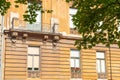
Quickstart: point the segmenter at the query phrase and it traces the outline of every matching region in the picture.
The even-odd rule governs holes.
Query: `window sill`
[[[28,70],[28,72],[40,72],[40,70]]]
[[[99,80],[108,80],[106,79],[96,79]]]
[[[73,79],[69,79],[72,80],[83,80],[80,78],[71,78]]]

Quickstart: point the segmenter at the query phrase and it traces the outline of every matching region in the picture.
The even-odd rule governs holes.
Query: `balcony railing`
[[[73,28],[70,28],[70,34],[78,34],[78,31]]]
[[[71,78],[81,78],[81,73],[80,68],[71,68]]]
[[[12,22],[12,29],[24,30],[33,31],[41,32],[45,32],[58,33],[58,24],[50,24],[44,23],[46,24],[36,23],[38,22],[31,24],[29,24],[29,23],[22,20],[14,19]]]
[[[28,78],[39,78],[40,76],[40,75],[39,71],[28,71]]]
[[[107,78],[106,77],[106,73],[98,73],[98,78],[103,79]]]

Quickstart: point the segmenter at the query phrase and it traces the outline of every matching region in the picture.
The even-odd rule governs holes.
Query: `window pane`
[[[39,68],[39,56],[34,56],[34,68]]]
[[[97,52],[96,55],[97,58],[105,58],[104,53],[105,52]]]
[[[28,67],[28,70],[32,70],[32,67]]]
[[[100,73],[100,60],[97,60],[97,72]]]
[[[39,54],[39,47],[28,47],[28,54]]]
[[[71,67],[75,67],[74,59],[70,59],[70,65]]]
[[[32,56],[28,56],[28,58],[27,63],[29,68],[32,68]]]
[[[105,73],[105,61],[103,60],[101,60],[101,72]]]
[[[70,8],[69,11],[69,15],[70,19],[69,17],[70,24],[70,28],[74,28],[75,27],[72,20],[72,16],[76,14],[77,10],[77,9]]]
[[[79,59],[75,59],[75,67],[78,68],[80,67],[80,63]]]
[[[69,10],[69,14],[75,15],[77,13],[77,9],[70,8]]]
[[[41,11],[36,11],[37,16],[36,19],[36,23],[40,23],[41,21]]]
[[[75,27],[72,20],[72,15],[70,15],[70,28],[75,28]]]
[[[71,50],[70,55],[72,57],[80,57],[80,53],[79,50]]]
[[[34,70],[39,70],[39,68],[34,68]]]

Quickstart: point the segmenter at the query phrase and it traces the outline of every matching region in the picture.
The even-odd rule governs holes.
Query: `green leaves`
[[[36,11],[40,11],[41,14],[41,12],[42,6],[39,4],[35,2],[33,3],[28,5],[28,8],[23,16],[25,21],[27,21],[31,24],[37,21],[36,20],[37,15]]]
[[[0,0],[0,14],[3,15],[5,14],[10,7],[11,3],[10,2],[6,2],[6,0]]]
[[[16,0],[13,2],[23,4],[27,4],[27,1],[29,0]]]
[[[80,49],[85,48],[83,49],[91,48],[97,44],[101,43],[107,46],[108,48],[110,45],[111,44],[118,43],[118,46],[120,46],[120,42],[117,40],[120,40],[120,31],[118,31],[118,26],[120,26],[120,25],[117,24],[120,23],[116,21],[120,19],[120,5],[119,0],[80,0],[74,1],[72,0],[74,2],[73,8],[74,7],[75,7],[79,10],[78,11],[73,17],[73,22],[76,27],[75,29],[78,30],[78,31],[83,37],[82,41],[76,41],[75,45]],[[68,2],[71,1],[71,0],[66,1]],[[103,23],[100,23],[101,22]]]
[[[15,3],[15,7],[18,8],[19,7],[19,3],[20,4],[28,5],[28,7],[23,16],[25,21],[29,22],[31,24],[35,22],[36,22],[37,13],[35,13],[39,11],[41,13],[48,12],[46,13],[50,13],[53,11],[51,10],[43,10],[41,4],[41,0],[15,0],[14,3]],[[0,0],[0,13],[1,15],[5,15],[5,14],[9,8],[10,8],[11,4],[10,2],[6,2],[6,0]]]
[[[17,0],[13,1],[15,2],[15,7],[18,8],[19,6],[19,4],[27,4],[28,0]]]

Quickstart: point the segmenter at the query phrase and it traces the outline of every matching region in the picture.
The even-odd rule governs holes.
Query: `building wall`
[[[42,0],[43,11],[44,10],[52,10],[52,11],[51,13],[47,13],[47,12],[42,13],[42,24],[46,24],[51,25],[51,19],[54,18],[58,20],[59,21],[57,21],[59,25],[58,30],[60,32],[70,33],[69,24],[69,4],[64,1],[66,0]],[[14,17],[18,18],[18,19],[23,21],[24,19],[23,20],[23,15],[25,11],[27,8],[27,6],[22,4],[20,4],[19,8],[15,8],[15,4],[14,1],[16,0],[10,0],[10,1],[12,4],[11,8],[8,10],[6,15],[5,16],[5,28],[9,29],[10,28],[12,27],[11,21],[12,23],[12,17]],[[63,7],[64,4],[64,9]]]
[[[1,33],[2,23],[2,16],[0,14],[0,80],[2,77],[2,63],[1,58],[1,54],[2,46],[1,48],[2,42],[1,43],[2,38],[1,35],[2,37]]]
[[[12,18],[15,17],[13,18],[18,18],[20,20],[24,20],[23,17],[23,15],[27,7],[26,5],[20,4],[19,3],[19,8],[15,8],[15,4],[14,1],[16,0],[8,0],[11,2],[11,6],[9,10],[8,8],[8,10],[4,17],[4,26],[7,30],[8,29],[12,28]]]
[[[58,19],[59,25],[59,29],[58,27],[59,31],[60,32],[64,32],[69,33],[70,32],[69,27],[69,21],[68,23],[69,19],[69,4],[64,1],[66,0],[48,0],[50,1],[46,0],[43,0],[43,3],[42,4],[44,9],[47,10],[53,10],[53,12],[51,13],[43,13],[43,23],[48,23],[48,25],[51,21],[51,18],[55,18]],[[64,5],[64,9],[63,7]]]
[[[27,75],[26,72],[27,68],[26,70],[27,62],[27,51],[26,46],[27,48],[26,44],[21,43],[23,42],[17,41],[17,45],[16,43],[15,45],[11,43],[10,39],[6,39],[5,42],[5,53],[4,57],[5,59],[5,63],[4,68],[5,66],[4,71],[5,69],[4,74],[4,80],[13,80],[14,79],[25,80]]]
[[[112,76],[113,80],[119,80],[120,79],[120,75],[118,75],[120,72],[119,68],[120,69],[119,57],[117,56],[120,56],[119,54],[120,50],[117,46],[116,48],[116,45],[112,45],[112,47],[111,47],[109,52],[109,48],[103,47],[101,47],[103,48],[99,47],[94,48],[98,51],[101,51],[99,50],[104,51],[105,51],[106,55],[106,63],[107,75],[107,79],[110,79],[111,78],[110,74],[111,74],[110,72],[111,71],[109,70],[112,69]],[[111,68],[110,68],[110,54],[111,52]]]
[[[34,40],[27,40],[24,44],[24,42],[21,41],[23,40],[17,40],[15,44],[11,42],[10,38],[8,37],[7,36],[5,43],[6,43],[5,52],[5,75],[4,79],[7,80],[13,80],[17,79],[22,80],[28,80],[31,78],[27,79],[27,49],[28,45],[35,46],[40,46],[40,73],[39,71],[40,79],[38,80],[42,79],[40,80],[62,80],[60,79],[69,80],[70,78],[70,67],[69,56],[70,58],[69,50],[70,50],[68,46],[67,48],[67,42],[66,44],[64,40],[61,40],[57,45],[56,49],[55,50],[52,46],[52,43],[50,42],[45,43],[47,44],[43,44],[43,42],[37,40],[33,41]],[[31,80],[35,80],[34,78]],[[72,44],[71,46],[73,46]]]
[[[52,42],[49,41],[45,43],[43,43],[43,41],[39,39],[37,39],[33,37],[33,39],[27,39],[26,43],[21,40],[23,39],[17,39],[16,43],[12,43],[10,37],[6,37],[5,44],[5,63],[4,68],[5,66],[4,80],[13,80],[17,79],[22,80],[62,80],[62,79],[66,80],[70,80],[71,75],[70,64],[70,49],[76,49],[74,45],[74,40],[64,39],[59,39],[61,40],[57,43],[57,47],[54,49],[52,45]],[[80,51],[81,59],[80,57],[81,67],[81,79],[84,80],[97,80],[98,78],[98,76],[96,68],[96,51],[103,51],[105,52],[106,68],[106,79],[110,79],[110,72],[109,49],[101,45],[99,46],[92,48],[94,49],[82,50]],[[28,78],[27,65],[27,49],[29,45],[40,46],[40,69],[39,73],[40,77],[38,78]],[[112,47],[111,50],[111,54],[112,76],[113,80],[119,80],[120,78],[120,74],[119,76],[120,70],[120,64],[119,59],[120,53],[119,55],[120,49],[116,47]]]
[[[51,39],[50,41],[49,39],[46,43],[43,43],[43,38],[37,33],[32,33],[26,32],[24,33],[29,33],[25,43],[22,39],[21,36],[22,35],[18,35],[16,39],[16,43],[12,42],[12,37],[10,32],[6,30],[5,37],[5,42],[4,65],[4,80],[63,80],[70,80],[71,78],[70,59],[70,49],[76,49],[74,45],[75,39],[70,36],[66,37],[67,36],[62,35],[61,39],[57,42],[57,46],[56,49],[53,48]],[[96,69],[96,51],[104,51],[106,56],[106,64],[107,80],[111,79],[110,78],[110,66],[109,49],[102,45],[99,45],[91,49],[85,50],[81,50],[80,52],[81,56],[80,60],[81,64],[81,76],[82,80],[97,80],[98,78],[97,72]],[[43,13],[42,17],[42,21],[43,25],[45,23],[50,24],[51,22],[51,18],[57,18],[59,22],[59,32],[66,32],[68,35],[70,31],[69,26],[69,5],[63,0],[42,0],[42,4],[44,9],[51,9],[54,11],[51,13]],[[28,78],[27,63],[27,49],[29,45],[36,46],[40,46],[40,65],[39,78]],[[119,80],[120,78],[120,62],[119,58],[120,54],[119,55],[120,50],[118,47],[113,45],[111,49],[111,56],[112,74],[113,80]],[[20,8],[15,9],[12,5],[8,12],[5,16],[5,28],[9,29],[11,27],[10,23],[10,12],[17,13],[18,11],[19,15],[19,19],[23,19],[22,15],[26,8],[26,6],[25,5],[21,5]],[[33,34],[38,36],[30,36],[33,35]],[[9,0],[12,2],[15,0]],[[73,38],[71,39],[67,38],[69,37]]]

